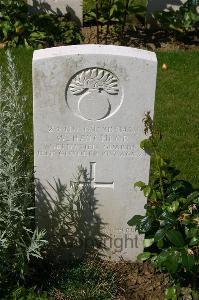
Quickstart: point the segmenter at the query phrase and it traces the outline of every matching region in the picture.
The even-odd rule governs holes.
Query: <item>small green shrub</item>
[[[0,41],[7,46],[15,47],[21,45],[28,47],[37,48],[49,47],[53,46],[62,45],[76,44],[80,43],[81,38],[80,29],[78,25],[73,21],[72,21],[68,15],[62,16],[57,16],[52,14],[40,13],[35,14],[31,15],[28,13],[27,4],[23,0],[19,1],[7,0],[0,0],[0,16],[1,20],[0,25]]]
[[[16,289],[8,295],[3,298],[3,300],[55,300],[55,298],[51,297],[47,294],[47,292],[38,292],[33,289],[34,288],[28,289],[23,287],[19,287]]]
[[[154,172],[150,183],[139,182],[135,183],[135,187],[138,187],[148,199],[148,201],[145,207],[146,211],[146,216],[135,215],[128,223],[131,226],[135,226],[136,230],[141,234],[145,234],[144,247],[149,250],[139,255],[138,259],[144,260],[149,259],[154,263],[156,267],[163,271],[169,272],[175,281],[179,282],[185,286],[190,284],[193,289],[197,287],[197,283],[199,272],[199,192],[193,190],[190,184],[182,180],[177,179],[178,172],[174,168],[170,166],[168,161],[163,159],[158,150],[158,144],[162,134],[154,131],[152,121],[148,112],[144,120],[145,124],[145,133],[149,134],[149,138],[141,142],[141,148],[151,155],[155,163]]]
[[[126,1],[120,0],[95,0],[97,1],[89,0],[84,1],[84,20],[86,24],[97,24],[97,37],[98,43],[100,38],[100,34],[104,25],[105,27],[106,36],[110,33],[111,29],[110,30],[111,25],[114,25],[114,30],[119,36],[122,43],[127,29],[135,30],[135,16],[139,15],[140,16],[145,16],[146,10],[146,5],[137,4],[135,0],[124,0]]]
[[[34,204],[33,193],[34,189],[33,180],[33,173],[30,169],[29,159],[30,155],[27,150],[26,146],[28,142],[28,138],[24,133],[24,128],[27,116],[24,112],[24,107],[26,104],[26,97],[21,97],[22,82],[18,79],[11,54],[7,51],[7,63],[8,69],[4,77],[2,67],[0,71],[0,285],[2,289],[10,288],[15,285],[26,277],[28,269],[28,263],[32,257],[41,258],[41,250],[46,242],[44,239],[44,232],[40,232],[35,228],[34,219]]]
[[[172,10],[159,12],[154,15],[155,18],[158,23],[159,27],[165,30],[170,31],[174,30],[172,31],[182,34],[188,34],[186,33],[197,31],[199,27],[199,14],[196,3],[192,3],[194,2],[189,0],[182,5],[178,11],[176,11]]]

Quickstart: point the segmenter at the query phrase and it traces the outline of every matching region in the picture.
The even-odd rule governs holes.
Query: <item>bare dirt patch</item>
[[[110,264],[109,267],[115,274],[118,287],[119,294],[118,295],[117,300],[142,300],[140,299],[147,300],[163,300],[164,298],[165,290],[168,284],[168,278],[165,274],[158,272],[148,263],[136,263],[124,262],[120,261],[122,262],[114,263]]]

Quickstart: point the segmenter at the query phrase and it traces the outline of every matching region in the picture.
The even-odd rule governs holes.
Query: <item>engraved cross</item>
[[[92,188],[109,188],[114,189],[114,183],[113,181],[109,182],[100,182],[96,180],[96,162],[90,162],[90,172],[89,176],[90,176],[89,180]],[[80,186],[83,186],[85,183],[86,182],[81,182]]]
[[[90,162],[90,178],[91,186],[94,188],[110,188],[114,189],[114,184],[113,180],[112,182],[100,182],[96,180],[96,163],[94,162]]]

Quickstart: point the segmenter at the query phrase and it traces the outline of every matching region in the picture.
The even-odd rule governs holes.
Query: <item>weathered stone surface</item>
[[[73,18],[73,19],[77,19],[82,22],[83,13],[82,0],[27,0],[28,5],[30,5],[30,11],[36,12],[39,11],[61,15],[63,15],[69,12]]]
[[[141,150],[139,146],[140,142],[144,137],[142,120],[146,112],[150,111],[153,116],[155,94],[157,62],[156,55],[152,52],[125,47],[94,45],[81,45],[38,50],[34,52],[33,63],[34,107],[34,128],[35,174],[37,181],[36,194],[37,214],[39,226],[48,230],[49,236],[53,236],[52,241],[54,249],[61,243],[65,243],[68,257],[79,255],[88,245],[101,241],[104,246],[101,245],[102,252],[108,257],[116,261],[121,256],[125,259],[135,260],[138,253],[143,250],[142,242],[144,237],[137,235],[132,228],[127,225],[127,221],[135,214],[143,214],[146,201],[141,192],[134,189],[133,183],[140,180],[147,182],[149,174],[150,157]],[[85,184],[83,178],[79,189],[85,188],[86,197],[78,207],[78,201],[66,207],[61,200],[63,195],[63,185],[74,187],[74,177],[80,164],[87,169],[89,184]]]

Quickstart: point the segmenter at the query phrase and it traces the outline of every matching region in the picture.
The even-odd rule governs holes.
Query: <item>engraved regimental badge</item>
[[[98,121],[103,120],[114,115],[119,109],[122,103],[122,93],[118,78],[111,72],[107,70],[100,68],[90,68],[88,69],[82,70],[73,76],[67,85],[66,92],[66,98],[67,104],[71,111],[77,116],[85,120],[92,121]]]

